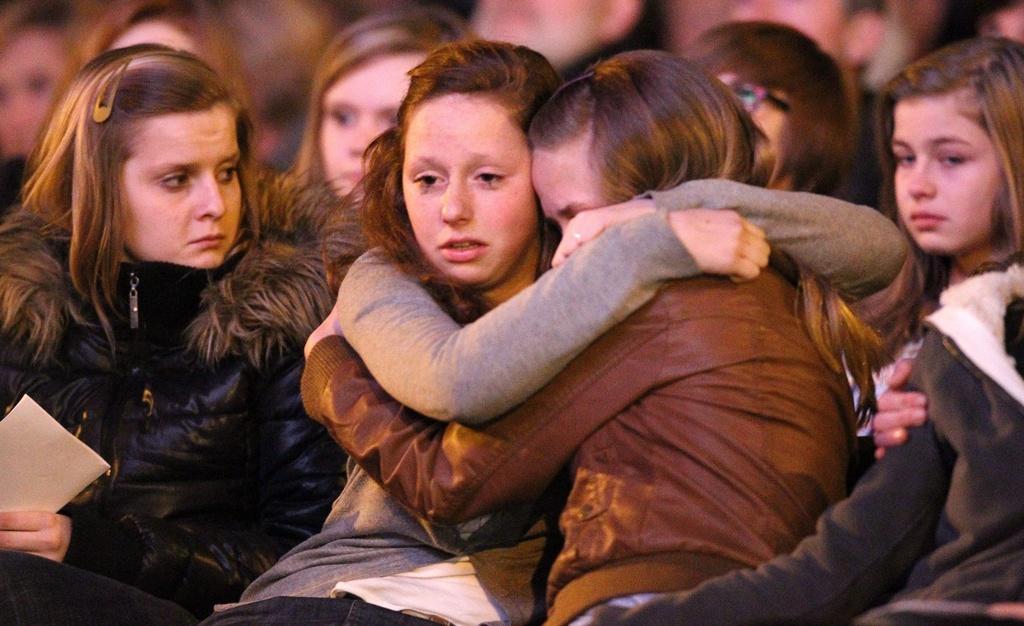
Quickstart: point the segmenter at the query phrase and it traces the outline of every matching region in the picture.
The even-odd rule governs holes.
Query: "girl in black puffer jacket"
[[[209,613],[215,603],[229,602],[289,548],[318,530],[344,480],[344,455],[303,410],[299,396],[303,341],[332,305],[315,242],[329,193],[313,198],[274,184],[254,181],[249,163],[249,123],[244,113],[210,69],[191,56],[151,45],[102,54],[78,74],[32,160],[22,208],[0,226],[0,408],[5,413],[26,393],[111,464],[111,469],[58,514],[0,512],[0,548],[32,553],[97,573],[181,604],[198,617]]]

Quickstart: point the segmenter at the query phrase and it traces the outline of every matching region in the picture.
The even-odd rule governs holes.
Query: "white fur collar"
[[[1004,318],[1007,306],[1013,300],[1024,297],[1024,267],[1015,264],[1005,271],[991,272],[972,277],[955,286],[948,288],[940,298],[941,308],[927,318],[928,322],[950,338],[968,359],[1024,406],[1024,381],[1018,373],[1013,360],[1005,351]]]

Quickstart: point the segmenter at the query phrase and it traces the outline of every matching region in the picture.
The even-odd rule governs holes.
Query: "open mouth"
[[[484,243],[474,240],[459,240],[445,243],[440,249],[442,257],[447,261],[459,263],[472,261],[478,258],[482,254],[486,247]]]

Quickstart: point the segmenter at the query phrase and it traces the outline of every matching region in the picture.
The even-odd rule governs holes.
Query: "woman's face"
[[[993,220],[995,203],[1003,187],[1003,176],[995,148],[987,132],[965,113],[963,95],[954,94],[913,98],[901,101],[895,106],[892,148],[896,163],[894,182],[900,218],[917,244],[928,254],[953,257],[960,271],[970,272],[983,262],[993,259]]]
[[[371,141],[395,124],[396,114],[409,85],[408,72],[425,58],[420,52],[382,56],[371,60],[342,76],[327,89],[323,97],[319,141],[319,148],[325,176],[339,196],[348,193],[363,176],[362,156]]]
[[[546,216],[559,224],[563,231],[570,220],[580,212],[609,205],[609,200],[604,197],[600,176],[592,164],[592,134],[589,130],[554,147],[535,149],[533,153],[533,183]]]
[[[525,134],[515,123],[505,107],[487,96],[454,94],[442,96],[426,101],[415,109],[408,123],[402,177],[404,198],[415,237],[424,255],[441,273],[460,284],[481,290],[492,305],[502,302],[533,282],[539,257],[539,218],[530,177],[531,158]]]
[[[129,257],[137,261],[158,261],[198,268],[214,268],[221,264],[237,239],[242,208],[241,192],[237,171],[240,155],[236,135],[236,114],[227,105],[218,105],[206,111],[162,115],[140,122],[133,134],[130,153],[122,169],[122,189],[127,213],[125,221],[126,245]]]
[[[26,157],[33,147],[51,104],[54,90],[59,79],[66,59],[64,40],[58,31],[44,29],[31,29],[16,35],[0,51],[0,156],[6,159],[17,156]]]

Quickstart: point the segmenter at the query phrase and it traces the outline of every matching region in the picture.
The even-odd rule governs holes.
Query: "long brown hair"
[[[644,191],[668,189],[688,180],[703,178],[724,178],[762,186],[772,171],[770,156],[758,150],[764,138],[731,90],[690,62],[660,51],[625,52],[593,66],[589,72],[563,86],[534,118],[529,135],[534,147],[552,148],[589,131],[594,165],[603,186],[603,198],[610,202],[623,201]],[[829,368],[841,373],[845,364],[863,393],[858,412],[865,416],[873,399],[872,371],[881,361],[877,336],[853,314],[833,288],[825,281],[801,268],[800,284],[802,317],[814,344]]]
[[[903,100],[961,93],[963,109],[989,136],[995,147],[1003,178],[1003,188],[998,195],[993,212],[993,245],[1000,259],[1024,248],[1024,111],[1020,104],[1024,94],[1024,45],[1007,39],[977,38],[948,46],[910,65],[888,83],[880,96],[878,124],[879,152],[883,175],[882,208],[896,222],[909,240],[911,252],[902,270],[890,287],[865,302],[865,316],[880,330],[887,348],[894,354],[906,343],[921,338],[923,319],[937,308],[939,295],[950,284],[951,258],[926,253],[915,242],[898,216],[894,182],[896,162],[892,147],[895,107]]]
[[[856,89],[834,60],[812,40],[795,29],[779,24],[763,22],[730,22],[707,31],[697,41],[690,57],[711,74],[733,73],[742,81],[749,81],[769,90],[783,92],[790,107],[776,148],[776,163],[771,185],[785,180],[787,189],[829,194],[837,192],[852,164],[857,126]]]
[[[252,175],[251,152],[251,122],[234,96],[209,66],[190,54],[155,45],[144,45],[105,52],[85,66],[76,76],[45,126],[45,132],[29,160],[23,205],[41,217],[50,229],[57,229],[70,237],[68,264],[73,287],[93,307],[108,338],[112,341],[111,317],[116,314],[115,293],[120,264],[126,259],[124,226],[127,209],[122,191],[123,167],[133,148],[132,138],[141,121],[166,114],[205,111],[217,105],[227,105],[235,114],[240,161],[238,173],[243,202],[242,224],[236,246],[244,246],[259,234],[260,217],[248,193]],[[110,108],[109,117],[96,116],[103,104]]]
[[[420,278],[431,293],[458,321],[466,322],[485,310],[480,295],[469,289],[460,288],[438,274],[424,257],[415,238],[403,198],[402,175],[406,131],[413,112],[424,102],[449,94],[469,94],[489,97],[504,106],[515,123],[525,132],[534,113],[558,86],[560,79],[549,63],[539,54],[525,47],[500,42],[464,41],[445,45],[432,52],[423,63],[412,70],[409,90],[399,109],[397,125],[380,136],[369,147],[366,154],[366,173],[355,193],[361,193],[362,205],[361,219],[368,246],[379,248],[406,273]],[[547,267],[557,238],[537,208],[542,252],[537,274]]]
[[[325,175],[320,146],[320,135],[324,114],[324,95],[341,78],[367,63],[385,56],[419,52],[425,55],[437,46],[469,37],[468,27],[457,15],[439,7],[412,7],[369,15],[350,24],[331,41],[315,69],[303,136],[293,170],[304,183],[324,183]]]

